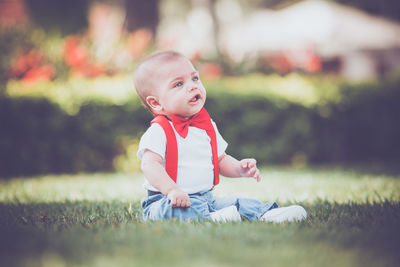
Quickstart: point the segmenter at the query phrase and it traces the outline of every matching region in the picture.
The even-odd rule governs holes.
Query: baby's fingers
[[[260,174],[258,168],[257,170],[253,176],[254,179],[258,182],[260,182],[261,179]]]
[[[257,171],[257,168],[253,168],[255,167],[251,168],[247,173],[247,176],[250,177],[254,177]]]
[[[190,200],[190,199],[187,195],[186,197],[182,197],[180,200],[179,205],[176,206],[181,207],[185,208],[190,206],[191,205]]]
[[[243,159],[241,163],[241,166],[243,169],[248,168],[253,168],[256,164],[256,160],[254,159]]]
[[[177,199],[176,198],[172,198],[171,201],[171,206],[175,207],[177,204]]]
[[[250,168],[254,168],[256,165],[256,160],[255,159],[251,159],[248,164],[249,169]]]
[[[190,207],[191,205],[190,199],[189,201],[188,199],[185,203],[184,207]]]
[[[241,168],[244,169],[248,168],[248,163],[250,162],[244,161],[241,163]]]

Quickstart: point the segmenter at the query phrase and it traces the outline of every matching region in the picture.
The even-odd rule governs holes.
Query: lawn
[[[400,175],[395,173],[345,168],[318,168],[296,169],[277,167],[262,168],[262,183],[247,179],[224,179],[214,192],[217,196],[234,194],[250,196],[266,201],[277,200],[282,206],[297,203],[305,207],[309,215],[305,222],[277,225],[261,222],[247,222],[218,224],[210,222],[198,223],[185,223],[177,221],[153,222],[143,222],[141,218],[140,199],[146,194],[141,187],[143,177],[138,174],[93,174],[46,176],[6,180],[0,180],[0,266],[252,266],[398,266],[400,261],[398,250],[400,245]]]

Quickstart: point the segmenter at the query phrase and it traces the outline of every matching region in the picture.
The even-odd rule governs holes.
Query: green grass
[[[305,222],[277,225],[260,222],[247,222],[219,224],[210,222],[200,223],[186,223],[177,221],[143,222],[141,218],[140,200],[145,193],[141,186],[143,177],[139,175],[117,174],[98,174],[67,176],[46,176],[0,181],[0,266],[252,266],[397,266],[400,260],[398,249],[400,241],[400,175],[338,168],[303,169],[299,170],[286,168],[264,168],[262,172],[263,181],[259,183],[248,179],[224,179],[215,190],[216,195],[240,194],[266,201],[277,199],[282,206],[297,203],[305,207],[309,215]]]

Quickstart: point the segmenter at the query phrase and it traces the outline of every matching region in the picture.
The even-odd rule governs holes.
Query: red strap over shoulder
[[[161,115],[157,115],[151,122],[151,124],[158,123],[163,129],[165,133],[166,137],[166,145],[165,164],[165,168],[167,173],[176,184],[177,179],[178,159],[178,151],[177,140],[173,129],[166,116]],[[205,130],[210,138],[210,143],[212,151],[212,161],[214,168],[214,185],[219,184],[219,161],[217,151],[217,146],[216,133],[214,128],[211,122],[211,119],[205,109],[204,112],[207,118],[206,121],[207,126]]]
[[[177,179],[178,159],[178,150],[176,138],[174,131],[168,120],[165,116],[157,115],[151,122],[151,124],[156,123],[158,123],[163,129],[165,133],[167,145],[166,144],[165,166],[167,174],[169,175],[172,180],[176,183]]]
[[[211,119],[210,121],[210,125],[211,124],[210,128],[211,129],[206,131],[209,136],[211,140],[210,143],[211,143],[212,155],[212,160],[214,167],[214,186],[219,184],[219,160],[217,150],[217,144],[216,133],[214,128],[211,123]]]

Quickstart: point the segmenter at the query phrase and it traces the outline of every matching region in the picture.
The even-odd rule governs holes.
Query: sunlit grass
[[[258,183],[252,179],[243,178],[239,179],[222,178],[220,184],[214,189],[214,193],[219,196],[230,195],[240,195],[252,197],[265,201],[277,201],[281,203],[312,203],[318,200],[324,200],[333,203],[367,203],[388,201],[400,201],[400,176],[376,175],[341,169],[306,169],[274,168],[270,167],[261,169],[262,180]],[[16,202],[20,203],[76,201],[86,200],[91,201],[139,201],[146,193],[142,186],[144,177],[139,173],[131,174],[124,173],[114,174],[99,174],[61,175],[51,175],[28,178],[18,178],[7,181],[0,181],[0,202],[7,203]]]
[[[241,179],[231,179],[223,181],[222,186],[218,186],[215,191],[219,194],[235,194],[235,192],[257,198],[265,201],[270,200],[276,200],[282,203],[294,203],[299,202],[308,203],[312,203],[318,200],[324,200],[333,203],[363,203],[382,202],[387,200],[394,201],[400,201],[400,177],[387,175],[374,175],[366,173],[362,173],[351,170],[337,169],[328,168],[324,169],[295,169],[269,168],[262,170],[262,182],[258,183]]]
[[[142,184],[144,177],[140,174],[100,174],[54,175],[6,180],[0,181],[0,266],[252,266],[396,266],[400,259],[397,252],[400,238],[398,227],[400,220],[400,175],[385,175],[339,168],[301,169],[270,167],[262,169],[262,182],[258,183],[251,179],[223,179],[215,190],[215,195],[245,195],[267,201],[276,200],[283,205],[298,203],[306,208],[309,216],[305,222],[277,225],[260,222],[244,222],[220,224],[211,222],[187,223],[176,221],[142,222],[140,200],[145,194]]]
[[[143,181],[138,174],[100,174],[62,175],[51,175],[29,178],[19,178],[8,181],[0,181],[1,188],[0,191],[0,202],[4,202],[13,203],[11,202],[26,203],[76,201],[86,200],[91,201],[109,201],[113,200],[126,201],[137,201],[146,194],[141,185]]]

